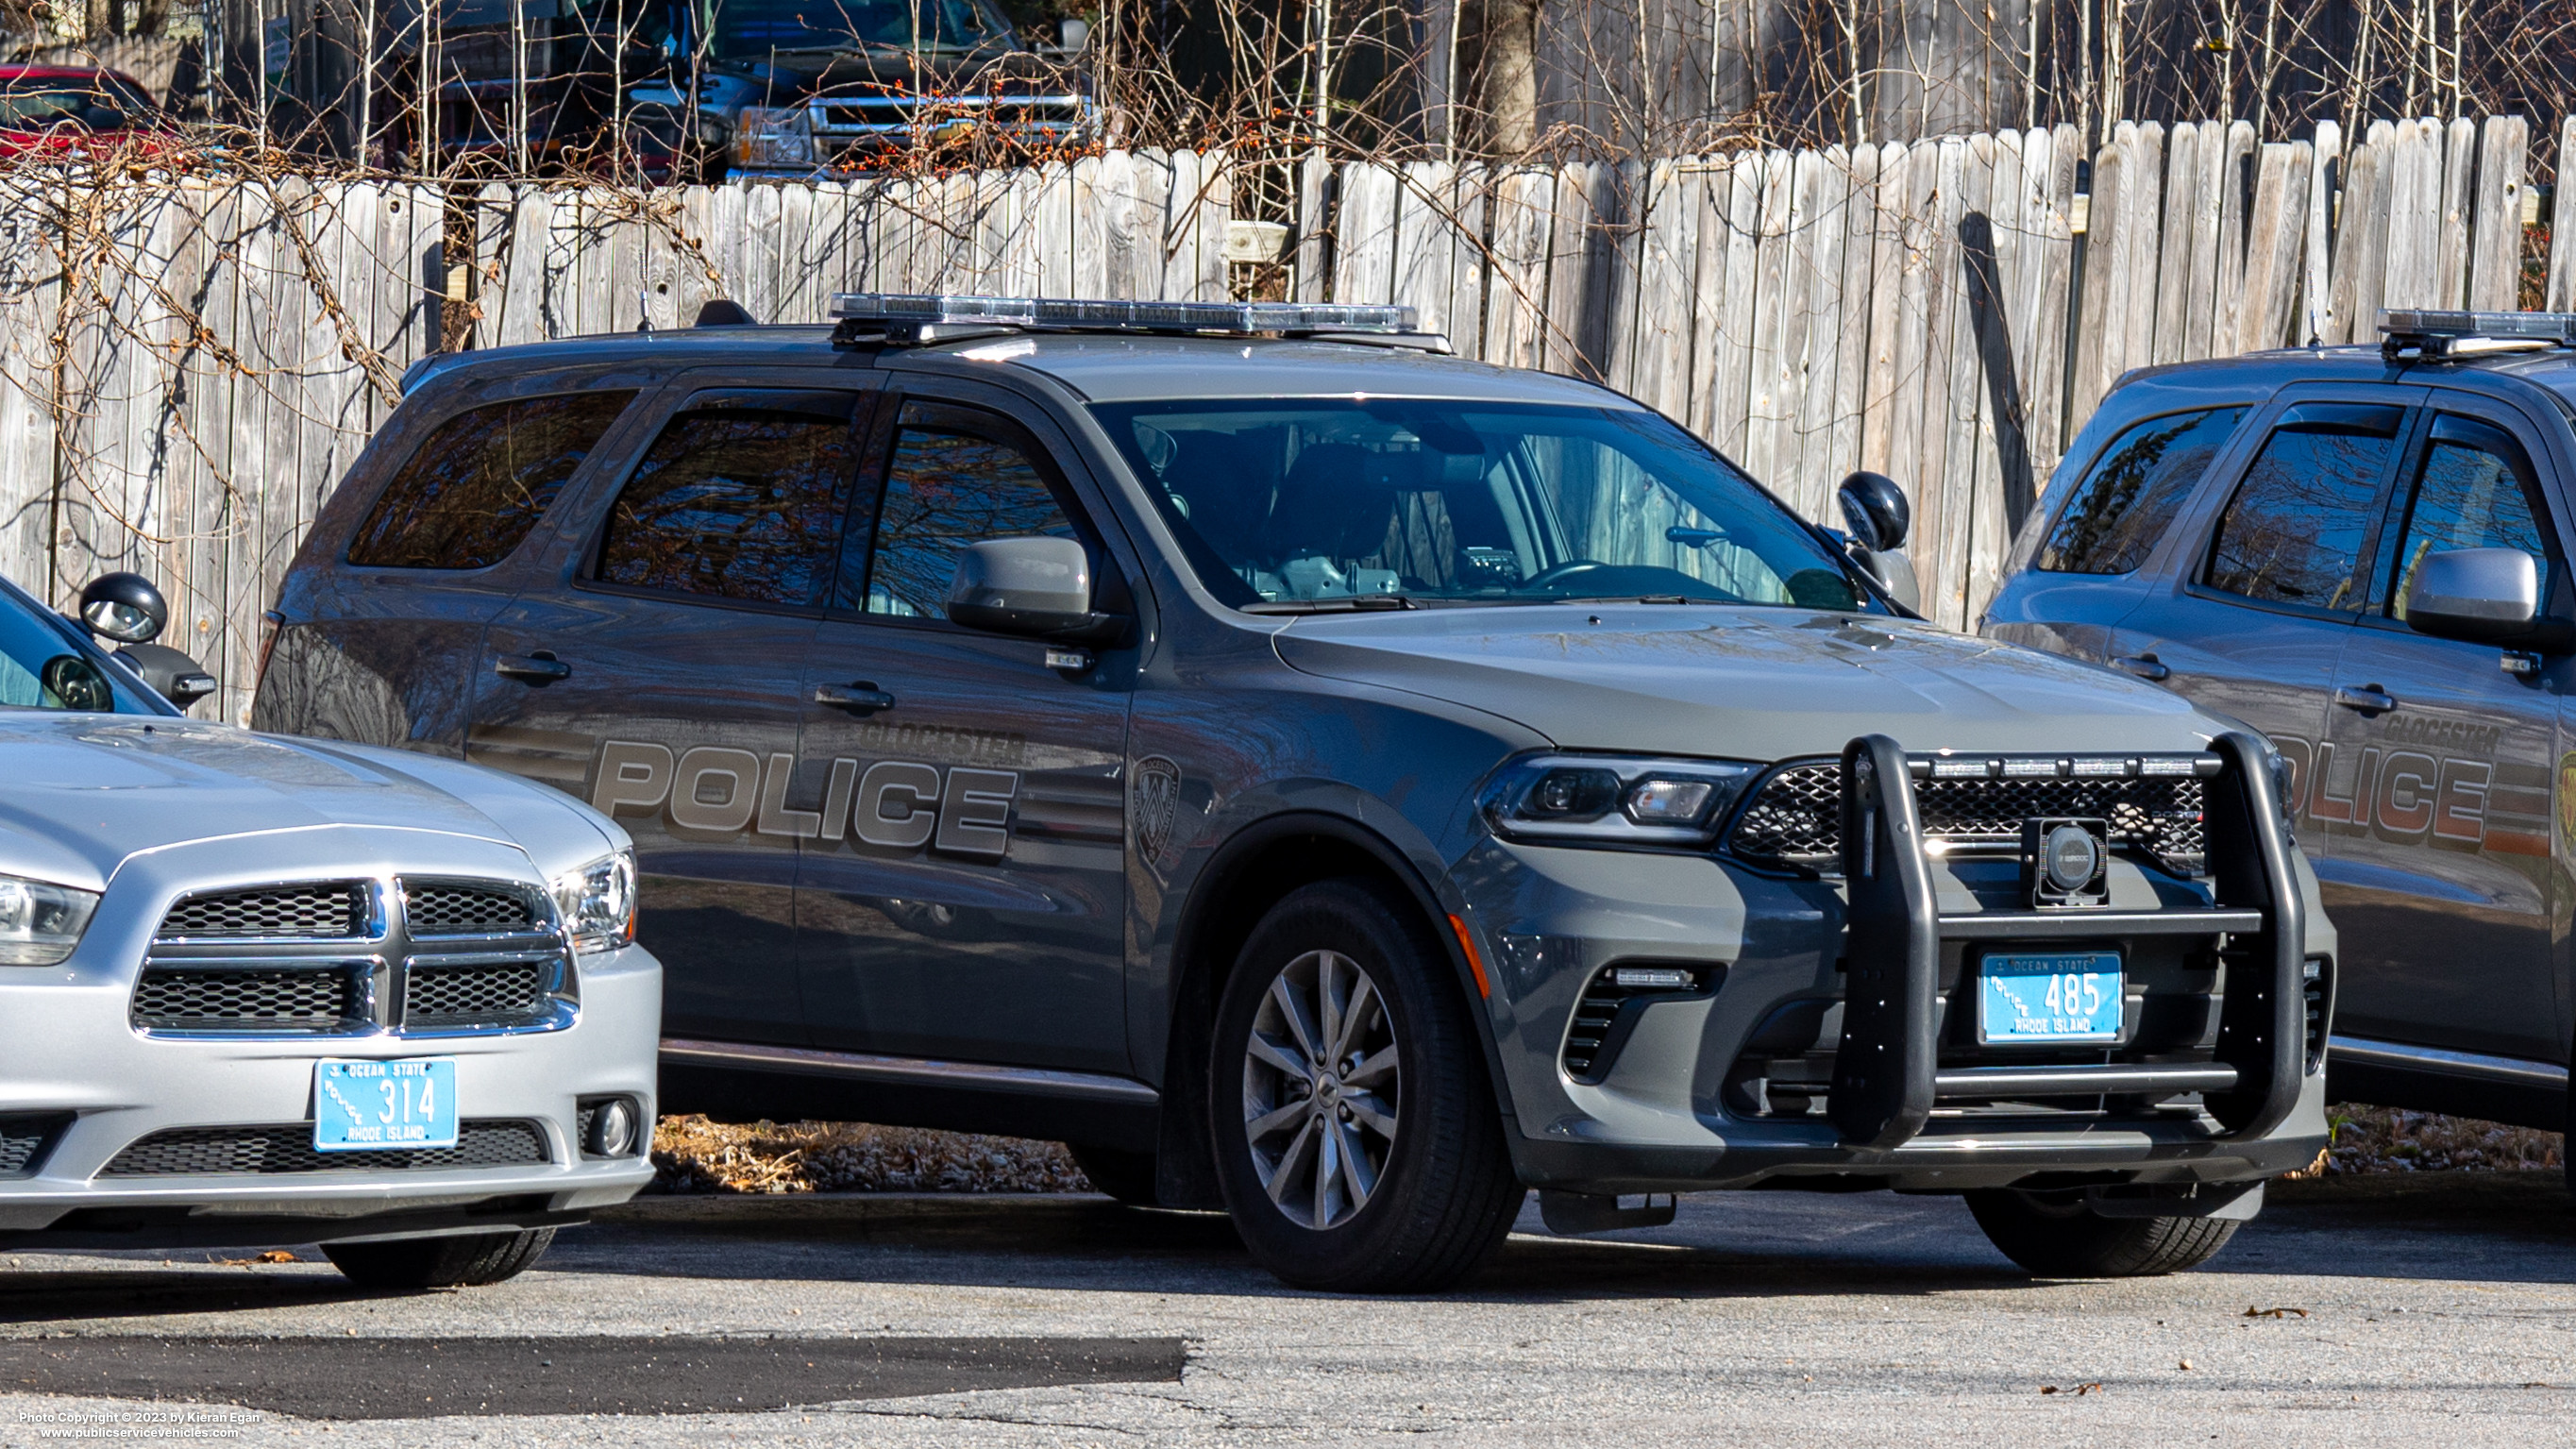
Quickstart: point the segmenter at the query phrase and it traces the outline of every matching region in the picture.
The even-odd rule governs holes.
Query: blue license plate
[[[2123,982],[2120,956],[2115,952],[1988,954],[1980,964],[1980,1040],[1990,1043],[2029,1042],[2110,1042],[2118,1039],[2122,1022]]]
[[[455,1094],[455,1058],[397,1060],[324,1059],[315,1065],[315,1149],[321,1152],[455,1147],[459,1122]]]

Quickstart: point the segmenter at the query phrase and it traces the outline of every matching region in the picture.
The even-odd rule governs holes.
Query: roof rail
[[[954,340],[997,333],[1035,331],[1186,335],[1326,337],[1449,352],[1445,336],[1416,331],[1417,312],[1412,306],[1252,302],[1194,302],[1006,297],[954,294],[835,293],[829,311],[838,324],[834,340],[842,346],[873,342],[912,344]]]
[[[2383,309],[2379,319],[2383,356],[2393,364],[2410,350],[2422,361],[2459,354],[2461,342],[2483,342],[2497,345],[2474,350],[2511,350],[2529,347],[2576,345],[2576,313],[2418,309]]]

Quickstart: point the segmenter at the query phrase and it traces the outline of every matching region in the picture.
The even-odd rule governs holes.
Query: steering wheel
[[[1577,558],[1546,568],[1522,581],[1521,587],[1525,589],[1547,589],[1589,571],[1608,567],[1600,561]]]

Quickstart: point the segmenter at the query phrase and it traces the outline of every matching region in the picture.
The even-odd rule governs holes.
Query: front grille
[[[2198,871],[2202,859],[2204,782],[2196,777],[2144,777],[2131,779],[1995,778],[1918,779],[1913,782],[1919,816],[1927,839],[1962,845],[2017,846],[2024,819],[2052,817],[2099,818],[2107,821],[2111,843],[2141,848],[2177,870]],[[1732,854],[1757,863],[1827,870],[1837,867],[1841,848],[1841,767],[1838,761],[1792,765],[1776,771],[1756,790],[1727,839]]]
[[[407,929],[413,937],[523,933],[542,928],[526,895],[514,891],[458,884],[406,885],[404,894]]]
[[[362,1020],[366,1010],[357,969],[342,962],[303,968],[203,969],[148,965],[133,998],[132,1019],[139,1028],[173,1030],[280,1030],[326,1032],[344,1029]]]
[[[543,1135],[534,1122],[501,1120],[462,1122],[457,1147],[403,1151],[321,1152],[312,1147],[313,1123],[168,1129],[150,1134],[125,1147],[99,1174],[106,1177],[294,1174],[339,1171],[433,1170],[542,1164],[550,1160]]]
[[[57,1114],[46,1116],[0,1116],[0,1177],[24,1177],[32,1174],[41,1163],[45,1151],[56,1134],[69,1120],[68,1115]]]
[[[404,1011],[405,1026],[415,1028],[532,1019],[545,1014],[547,965],[531,961],[448,966],[415,963],[408,975]]]
[[[195,896],[178,902],[165,916],[157,934],[161,937],[248,937],[326,939],[350,939],[364,936],[367,923],[366,883],[343,881],[285,885]]]

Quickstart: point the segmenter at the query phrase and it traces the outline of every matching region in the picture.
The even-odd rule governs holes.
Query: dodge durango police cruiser
[[[393,1289],[495,1282],[521,1271],[588,1209],[626,1200],[646,1182],[661,990],[659,966],[632,938],[634,864],[625,832],[576,799],[452,761],[365,746],[281,740],[187,719],[145,681],[180,654],[149,643],[168,618],[158,590],[127,573],[93,583],[74,621],[0,581],[0,769],[11,782],[0,806],[0,1248],[154,1248],[320,1242],[327,1257],[360,1285]]]
[[[2318,1157],[2333,938],[2282,818],[2276,765],[2259,739],[2125,675],[1930,627],[1894,602],[1904,498],[1883,478],[1845,485],[1849,537],[1808,525],[1672,422],[1596,385],[1454,359],[1402,309],[867,296],[837,298],[838,327],[707,327],[438,358],[320,515],[289,576],[255,713],[261,725],[473,760],[558,785],[633,831],[641,855],[642,935],[666,964],[665,1105],[723,1115],[850,1117],[1067,1140],[1097,1185],[1130,1202],[1228,1209],[1257,1259],[1294,1284],[1393,1292],[1455,1282],[1502,1237],[1531,1186],[1552,1229],[1577,1233],[1666,1220],[1677,1191],[1758,1186],[1963,1193],[2001,1249],[2040,1273],[2156,1273],[2204,1261],[2259,1207],[2262,1181]]]
[[[2337,921],[2356,933],[2341,963],[2333,1075],[2336,1095],[2557,1129],[2564,1119],[2576,1015],[2566,951],[2576,813],[2576,752],[2566,698],[2576,677],[2576,590],[2569,577],[2576,316],[2389,312],[2381,348],[2304,349],[2142,371],[2105,398],[2021,536],[1984,628],[1991,635],[2122,668],[2262,731],[2292,767],[2294,824]]]

